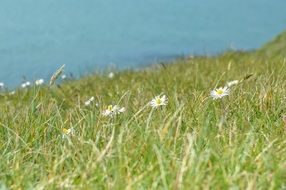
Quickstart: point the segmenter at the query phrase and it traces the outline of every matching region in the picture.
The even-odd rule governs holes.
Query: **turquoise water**
[[[1,0],[0,7],[0,80],[9,85],[16,85],[22,82],[23,76],[30,80],[41,78],[48,78],[59,65],[66,64],[66,71],[79,75],[95,70],[104,69],[113,64],[119,69],[140,67],[160,60],[171,59],[179,56],[193,54],[215,54],[231,48],[248,50],[258,47],[286,28],[286,0],[170,0],[81,0]]]

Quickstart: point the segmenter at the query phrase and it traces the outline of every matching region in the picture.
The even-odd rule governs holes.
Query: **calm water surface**
[[[286,28],[286,0],[156,0],[81,0],[0,0],[0,80],[11,86],[19,84],[25,75],[30,81],[39,78],[48,78],[55,69],[62,64],[66,64],[66,71],[77,75],[96,70],[104,69],[114,64],[118,69],[131,68],[137,68],[143,65],[183,55],[196,54],[215,54],[231,48],[248,50],[258,47]]]

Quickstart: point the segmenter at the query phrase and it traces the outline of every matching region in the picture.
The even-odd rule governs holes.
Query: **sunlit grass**
[[[178,60],[172,64],[155,66],[137,72],[125,71],[110,75],[100,75],[88,76],[76,81],[66,81],[58,86],[40,85],[18,90],[12,95],[2,91],[0,103],[0,184],[10,189],[213,189],[286,189],[286,141],[283,117],[286,113],[286,64],[284,59],[266,60],[248,58],[244,55],[235,54],[209,58],[197,58]],[[209,92],[216,87],[223,86],[234,80],[241,81],[230,88],[229,95],[214,101]],[[150,101],[159,94],[168,96],[168,103],[154,109],[150,106]],[[102,113],[109,109],[108,105],[121,105],[117,108],[125,108],[123,113],[107,117]]]

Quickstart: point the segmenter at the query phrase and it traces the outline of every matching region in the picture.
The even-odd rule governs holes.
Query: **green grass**
[[[286,112],[286,63],[284,59],[276,56],[264,58],[254,56],[257,52],[246,53],[240,52],[231,52],[218,56],[176,60],[171,64],[160,64],[138,71],[125,71],[117,73],[113,79],[100,75],[87,76],[77,81],[68,81],[59,86],[32,87],[28,90],[19,90],[12,96],[2,92],[0,103],[0,189],[41,189],[286,189],[286,146],[285,129],[282,117]],[[240,80],[250,74],[254,75],[233,87],[229,96],[215,102],[210,96],[210,91],[216,87],[223,86],[229,81],[236,79]],[[102,116],[101,112],[108,104],[117,104],[126,107],[126,112],[111,119]],[[153,110],[147,104],[155,96],[162,93],[166,94],[169,99],[168,106]],[[62,140],[62,129],[74,128],[75,134]],[[84,101],[92,96],[99,105],[84,106]]]
[[[285,31],[279,35],[273,40],[270,42],[266,44],[261,48],[258,51],[259,54],[261,55],[265,55],[272,58],[275,57],[285,58],[286,56],[286,31]]]

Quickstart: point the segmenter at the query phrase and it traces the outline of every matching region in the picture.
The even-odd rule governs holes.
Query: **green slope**
[[[267,57],[272,57],[285,58],[286,56],[286,31],[284,31],[284,32],[275,37],[272,41],[269,42],[264,45],[259,49],[257,51],[260,55],[264,55]]]
[[[228,52],[221,56],[211,57],[197,57],[190,59],[177,60],[170,64],[155,65],[144,70],[116,72],[112,79],[105,75],[86,76],[79,80],[68,80],[58,86],[35,86],[17,91],[12,95],[0,90],[0,189],[34,189],[69,189],[73,190],[106,189],[250,189],[286,189],[286,155],[285,124],[281,118],[286,115],[286,74],[285,62],[275,58],[284,55],[285,32],[274,40],[255,52]],[[210,96],[210,91],[233,80],[240,80],[239,84],[230,88],[230,95],[218,100],[213,100]],[[109,104],[117,104],[126,108],[126,112],[114,117],[107,117],[102,114]],[[158,94],[164,94],[169,98],[168,105],[153,110],[148,103]],[[93,96],[96,100],[86,107],[85,102]],[[253,59],[264,55],[268,55],[267,59]],[[65,134],[68,129],[73,129],[73,133]]]

